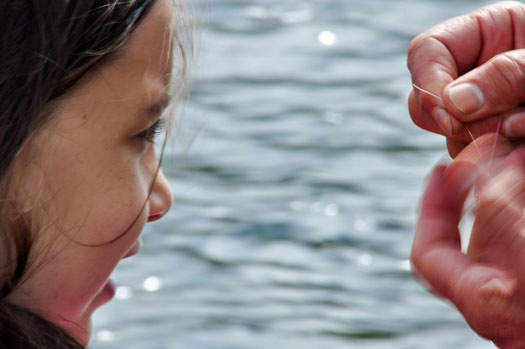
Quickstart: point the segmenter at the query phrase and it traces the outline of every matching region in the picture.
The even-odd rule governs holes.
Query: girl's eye
[[[136,135],[140,138],[152,143],[154,143],[155,139],[155,136],[161,132],[165,126],[165,119],[162,118],[157,120],[154,124],[147,129]]]

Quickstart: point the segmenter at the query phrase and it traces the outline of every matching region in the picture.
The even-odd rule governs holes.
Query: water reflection
[[[326,122],[337,126],[342,124],[344,120],[344,118],[340,113],[330,112],[326,112],[323,116],[323,120]]]
[[[116,288],[115,297],[116,299],[121,300],[128,300],[132,298],[133,296],[133,291],[130,287],[126,286],[120,286]]]
[[[113,342],[115,339],[116,337],[114,332],[107,330],[102,330],[98,332],[97,331],[95,338],[97,341],[102,342]]]
[[[332,46],[335,44],[336,40],[336,36],[333,32],[329,31],[321,31],[318,36],[318,39],[320,43],[326,46]]]
[[[160,290],[162,285],[161,279],[155,276],[150,276],[144,280],[143,285],[144,290],[148,292],[156,292]]]

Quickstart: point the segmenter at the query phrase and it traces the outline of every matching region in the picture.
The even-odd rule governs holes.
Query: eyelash
[[[154,143],[155,137],[157,135],[164,129],[166,123],[165,119],[162,118],[157,120],[154,124],[147,129],[138,134],[138,137],[143,139],[151,143]]]

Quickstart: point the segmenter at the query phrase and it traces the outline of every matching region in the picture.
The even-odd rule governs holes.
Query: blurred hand
[[[430,29],[416,37],[410,44],[408,55],[408,66],[415,86],[409,97],[409,108],[411,117],[416,124],[424,129],[447,136],[448,152],[454,157],[474,138],[482,134],[498,130],[508,138],[525,138],[525,4],[512,1],[496,3],[478,10],[470,14],[452,19]]]
[[[431,178],[422,202],[422,210],[412,249],[412,260],[415,274],[423,278],[436,293],[452,301],[472,328],[480,335],[492,341],[500,348],[525,348],[525,148],[513,149],[508,140],[494,134],[487,134],[471,144],[447,167],[443,166],[436,168]],[[466,196],[473,187],[475,191],[476,208],[474,225],[467,254],[462,254],[458,226]]]

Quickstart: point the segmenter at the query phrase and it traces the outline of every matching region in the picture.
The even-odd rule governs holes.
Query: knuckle
[[[414,63],[416,63],[416,60],[422,57],[429,56],[425,58],[431,59],[436,58],[432,54],[435,50],[436,46],[442,45],[441,41],[437,37],[433,35],[432,28],[420,34],[411,40],[408,49],[408,59],[409,67]]]
[[[496,89],[500,92],[508,92],[509,88],[513,94],[518,97],[525,98],[525,50],[517,50],[503,53],[498,55],[491,60],[489,64],[494,70],[495,74],[492,78]],[[502,91],[503,88],[506,91]]]
[[[420,34],[411,40],[411,41],[408,48],[407,60],[407,64],[409,68],[410,69],[413,65],[414,61],[414,57],[415,57],[417,52],[421,46],[424,41],[422,34]]]

